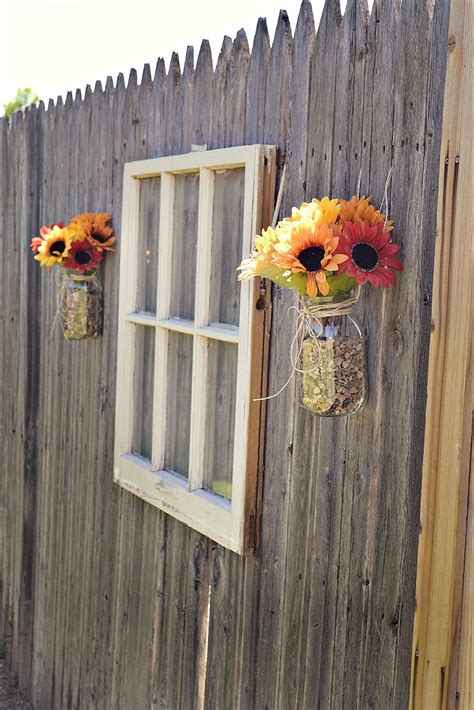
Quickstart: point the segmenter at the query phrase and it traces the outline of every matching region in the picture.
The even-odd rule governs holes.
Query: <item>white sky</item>
[[[115,79],[120,71],[127,77],[131,67],[137,68],[139,78],[144,63],[149,62],[153,73],[158,56],[164,57],[167,67],[173,50],[178,51],[182,63],[187,44],[195,47],[195,62],[202,38],[210,39],[215,64],[224,34],[233,37],[242,26],[245,30],[251,46],[259,15],[266,17],[270,36],[272,40],[281,5],[288,11],[293,32],[295,26],[301,0],[235,0],[231,2],[211,0],[46,0],[0,0],[0,116],[4,104],[15,96],[17,88],[31,86],[44,101],[90,83],[92,87],[97,79],[104,81],[109,74]],[[321,13],[323,0],[312,0],[316,23]]]

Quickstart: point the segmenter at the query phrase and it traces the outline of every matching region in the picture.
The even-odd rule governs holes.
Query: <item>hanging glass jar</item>
[[[96,271],[89,274],[84,274],[71,271],[67,271],[61,290],[61,296],[59,305],[64,337],[69,340],[80,340],[97,336],[101,334],[102,324],[102,288]]]
[[[321,416],[336,416],[352,414],[360,411],[366,401],[367,389],[364,339],[360,325],[350,313],[358,298],[358,292],[355,296],[340,302],[330,298],[303,299],[302,308],[304,323],[300,368],[301,400],[304,406],[314,414]]]

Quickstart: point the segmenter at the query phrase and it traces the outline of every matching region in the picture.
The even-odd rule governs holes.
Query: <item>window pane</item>
[[[193,337],[179,333],[169,332],[168,357],[167,414],[165,453],[165,468],[181,475],[187,478],[189,469],[190,425],[191,419],[192,356],[193,348]]]
[[[242,259],[242,239],[244,200],[245,170],[241,168],[216,171],[214,181],[213,220],[212,251],[211,255],[212,263],[212,271],[210,310],[210,320],[214,323],[218,322],[234,325],[239,325],[240,289],[236,270]]]
[[[232,495],[232,479],[235,412],[238,345],[210,340],[208,350],[208,361],[207,388],[208,396],[206,410],[206,439],[204,463],[204,486],[230,499]]]
[[[143,179],[140,182],[140,207],[138,247],[138,283],[137,306],[138,310],[152,313],[156,312],[157,263],[158,259],[158,243],[160,208],[160,177]]]
[[[199,173],[175,175],[174,219],[172,253],[172,270],[170,315],[194,321],[194,308],[195,294],[198,218],[199,184]]]
[[[154,385],[155,330],[156,328],[141,326],[134,326],[136,347],[135,354],[134,383],[134,399],[132,451],[151,461],[152,443],[153,395]]]

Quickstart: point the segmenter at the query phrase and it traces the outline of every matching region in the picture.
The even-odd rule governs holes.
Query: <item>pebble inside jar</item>
[[[307,324],[302,344],[301,369],[301,399],[305,407],[313,413],[322,416],[335,416],[352,414],[360,410],[364,404],[367,396],[364,342],[361,330],[356,320],[350,315],[334,316],[316,318]]]

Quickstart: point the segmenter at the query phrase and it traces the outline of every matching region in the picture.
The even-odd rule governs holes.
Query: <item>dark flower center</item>
[[[362,271],[369,272],[374,270],[377,268],[379,261],[379,254],[375,247],[366,243],[358,243],[352,247],[351,257],[354,263],[357,268]]]
[[[50,254],[53,256],[59,256],[63,253],[65,249],[65,245],[64,241],[56,241],[51,245],[50,250]]]
[[[78,250],[75,255],[75,260],[78,264],[83,265],[88,264],[92,259],[90,252],[82,250]]]
[[[298,259],[308,272],[313,272],[321,270],[321,262],[325,254],[325,250],[320,246],[311,246],[313,247],[308,247],[301,251],[299,255],[298,254]]]
[[[108,241],[108,237],[106,237],[99,233],[95,232],[92,233],[92,238],[98,242],[100,243],[104,243]]]

